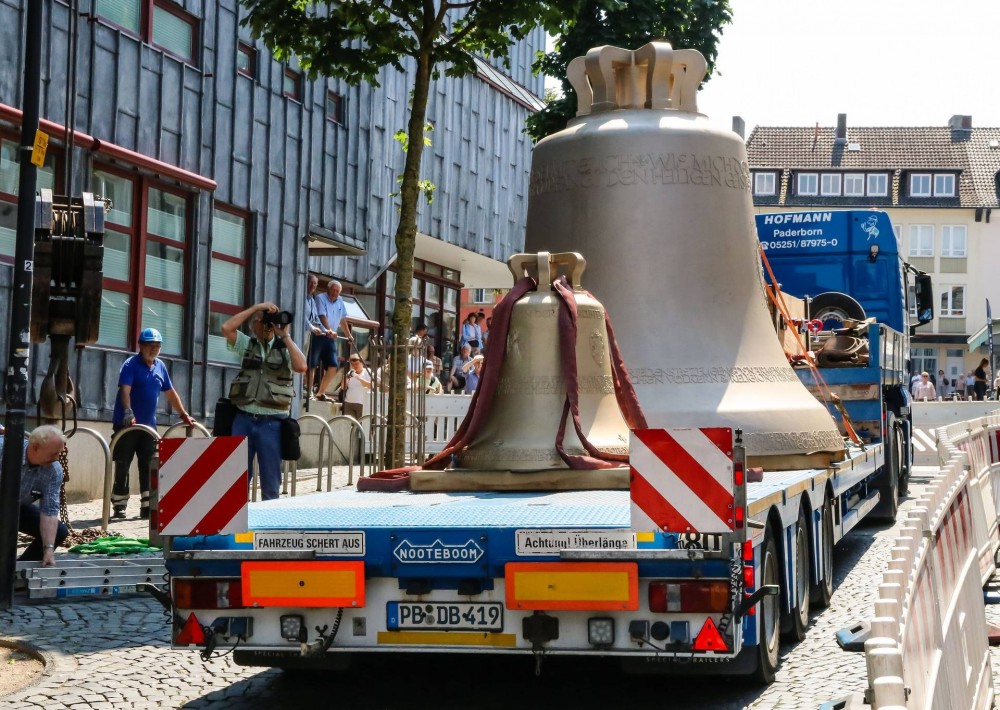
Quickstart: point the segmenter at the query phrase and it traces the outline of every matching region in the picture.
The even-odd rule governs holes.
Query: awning
[[[352,244],[348,237],[317,225],[311,225],[308,233],[305,237],[309,256],[360,256],[366,254],[366,249]]]
[[[513,282],[511,274],[505,263],[418,232],[416,238],[415,257],[429,261],[460,272],[460,279],[466,288],[509,288]]]
[[[968,338],[967,342],[969,351],[973,352],[987,343],[987,327],[985,324],[980,330]],[[1000,345],[1000,321],[993,323],[993,333],[995,341]]]

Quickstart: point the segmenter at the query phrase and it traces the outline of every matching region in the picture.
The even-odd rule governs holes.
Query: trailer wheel
[[[770,684],[775,680],[779,657],[780,595],[765,596],[760,603],[756,619],[759,629],[757,651],[757,667],[753,675],[754,679],[761,684]],[[780,563],[772,529],[769,525],[762,546],[760,572],[758,585],[780,585]]]
[[[791,551],[794,563],[793,586],[795,590],[790,590],[790,594],[794,591],[791,608],[782,624],[782,631],[786,639],[797,642],[805,638],[809,620],[811,574],[808,517],[803,507],[800,511]]]
[[[891,522],[895,521],[898,510],[899,486],[899,478],[902,467],[902,429],[898,426],[894,412],[888,411],[886,417],[885,456],[886,464],[879,478],[878,488],[880,496],[880,501],[872,512],[873,519]]]
[[[822,555],[821,567],[822,577],[817,584],[812,585],[810,592],[811,602],[819,608],[825,608],[829,606],[833,592],[833,552],[834,548],[833,539],[834,535],[833,526],[833,501],[828,498],[823,503],[821,516],[820,537],[820,548]]]

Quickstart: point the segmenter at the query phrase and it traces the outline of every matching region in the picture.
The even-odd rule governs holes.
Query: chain
[[[67,502],[66,485],[70,478],[68,454],[68,447],[64,447],[60,453],[59,458],[59,463],[61,464],[64,474],[60,491],[60,519],[67,527],[71,535],[75,532],[70,520]]]

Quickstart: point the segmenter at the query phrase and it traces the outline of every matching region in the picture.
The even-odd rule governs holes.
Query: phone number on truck
[[[760,243],[764,250],[777,249],[811,248],[820,247],[836,247],[839,241],[835,238],[829,239],[821,238],[823,239],[780,240],[772,241],[764,241]]]

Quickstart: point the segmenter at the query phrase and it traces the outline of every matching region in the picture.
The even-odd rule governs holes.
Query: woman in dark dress
[[[990,362],[987,358],[983,358],[974,372],[975,383],[974,384],[974,393],[976,401],[981,401],[985,399],[988,383],[986,372],[986,368]]]

